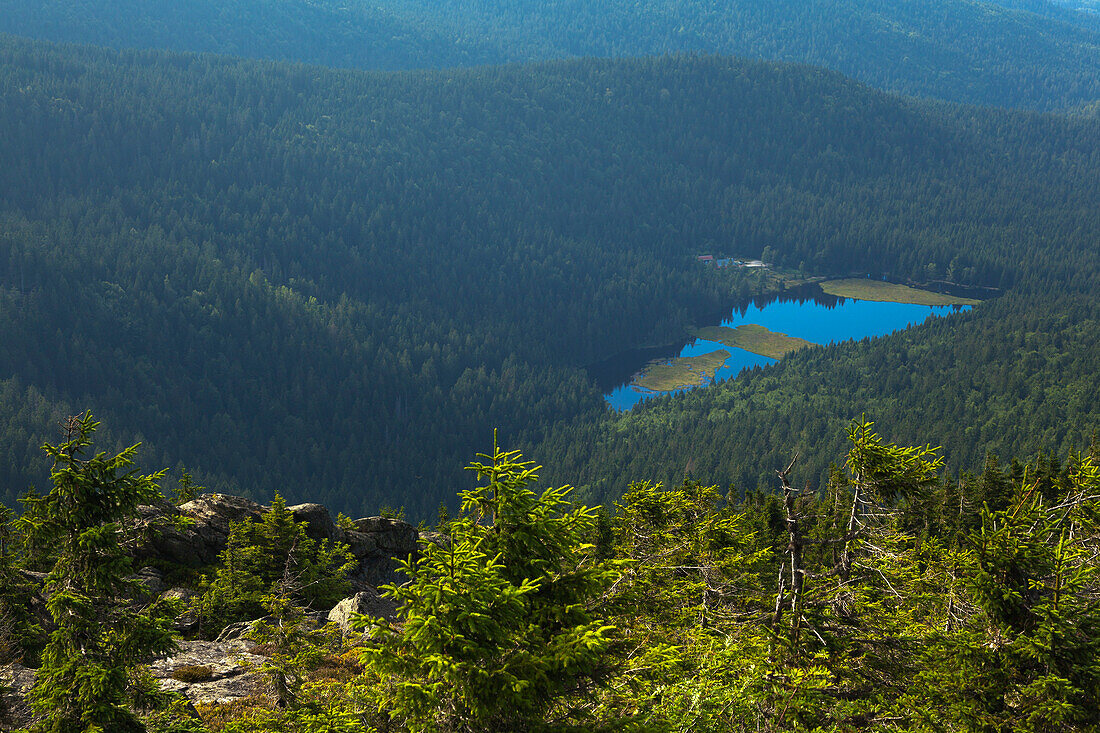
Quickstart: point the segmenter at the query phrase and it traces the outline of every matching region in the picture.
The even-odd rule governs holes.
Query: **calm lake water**
[[[734,327],[745,324],[755,324],[818,344],[825,344],[884,335],[936,316],[967,310],[969,306],[928,306],[838,298],[824,293],[815,286],[797,293],[759,299],[735,307],[719,324]],[[711,341],[693,339],[681,345],[658,349],[638,350],[622,354],[588,369],[605,393],[605,399],[617,410],[628,410],[645,397],[656,393],[630,385],[630,377],[652,360],[705,354],[721,349],[729,351],[732,355],[714,377],[719,381],[737,376],[742,369],[776,363],[773,359]]]

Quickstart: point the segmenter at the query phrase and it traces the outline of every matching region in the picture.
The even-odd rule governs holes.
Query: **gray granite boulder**
[[[322,505],[314,503],[307,503],[288,507],[296,522],[301,523],[306,522],[306,534],[312,539],[320,541],[343,541],[343,531],[338,528],[332,518],[327,508]]]
[[[438,531],[428,530],[418,531],[419,542],[422,546],[430,543],[438,547],[443,548],[448,547],[450,541],[448,535]]]
[[[191,567],[214,564],[225,547],[231,523],[259,517],[266,507],[248,499],[221,494],[206,494],[177,508],[170,504],[143,508],[142,525],[148,539],[134,552],[140,559],[154,559]]]
[[[27,668],[20,664],[14,662],[8,664],[0,665],[0,730],[14,730],[23,728],[32,722],[32,716],[26,701],[26,696],[34,682],[35,670]]]
[[[346,635],[352,631],[351,626],[356,615],[363,615],[393,621],[396,617],[397,605],[390,599],[381,597],[376,591],[368,589],[361,591],[337,604],[328,614],[327,618],[329,622],[336,623]]]
[[[156,568],[146,566],[130,577],[130,580],[136,581],[140,586],[140,591],[138,600],[147,600],[163,593],[167,588],[164,579],[162,571]]]
[[[401,520],[382,517],[368,517],[354,520],[355,531],[345,532],[346,540],[359,561],[359,567],[350,579],[357,590],[389,583],[400,583],[406,580],[405,576],[396,572],[398,566],[394,558],[404,560],[411,556],[415,559],[419,555],[418,532],[415,527]]]

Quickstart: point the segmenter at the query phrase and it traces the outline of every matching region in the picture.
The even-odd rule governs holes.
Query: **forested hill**
[[[1100,95],[1100,23],[1087,15],[1040,0],[894,2],[890,0],[740,0],[728,3],[697,0],[669,3],[656,0],[546,3],[535,0],[347,0],[192,0],[182,3],[159,0],[0,0],[0,31],[60,42],[78,42],[122,48],[155,48],[218,53],[370,69],[436,68],[589,56],[616,57],[692,52],[728,54],[822,65],[890,91],[957,101],[1021,108],[1094,110]]]
[[[770,245],[781,263],[823,273],[863,271],[1013,288],[1015,293],[1093,292],[1100,227],[1100,136],[1096,121],[907,102],[812,68],[708,58],[590,60],[446,72],[366,73],[158,52],[114,52],[9,39],[0,41],[0,356],[3,495],[9,501],[43,472],[38,450],[62,416],[90,407],[122,436],[145,438],[149,465],[188,466],[209,486],[316,500],[353,513],[404,503],[413,515],[427,515],[464,480],[459,469],[499,426],[505,443],[537,444],[561,421],[602,419],[606,408],[581,366],[631,346],[670,340],[749,283],[697,266],[695,254],[712,250],[753,257]]]
[[[688,51],[733,54],[825,66],[884,89],[914,95],[1000,106],[1044,109],[1088,107],[1100,100],[1100,28],[1073,12],[1054,9],[1042,14],[991,3],[938,0],[899,3],[892,0],[740,0],[724,4],[703,0],[668,3],[659,0],[547,3],[531,0],[483,2],[476,0],[382,0],[388,8],[416,8],[405,13],[408,19],[436,28],[437,18],[467,38],[508,38],[513,47],[528,48],[531,56],[592,55],[624,56]]]
[[[1059,5],[1072,9],[1082,14],[1090,16],[1093,18],[1100,19],[1100,0],[1057,0]]]
[[[63,43],[82,43],[115,48],[161,49],[313,63],[329,66],[385,70],[484,64],[502,58],[496,46],[468,42],[425,26],[414,27],[373,4],[355,0],[351,2],[296,0],[112,0],[0,0],[0,31]]]

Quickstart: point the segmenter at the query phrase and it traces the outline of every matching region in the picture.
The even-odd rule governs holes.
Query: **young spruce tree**
[[[144,725],[127,704],[137,668],[154,655],[170,650],[174,644],[168,621],[150,609],[137,609],[130,600],[136,585],[126,577],[131,573],[131,560],[119,542],[140,505],[152,503],[161,497],[158,482],[164,472],[144,476],[132,469],[135,445],[112,457],[102,452],[89,455],[92,434],[99,424],[89,413],[68,419],[65,443],[42,447],[55,463],[51,472],[52,489],[47,496],[27,495],[23,520],[25,531],[38,546],[53,546],[57,557],[46,578],[47,607],[55,626],[47,645],[29,698],[36,720],[31,730],[37,733],[86,733],[144,731]]]
[[[586,694],[609,669],[607,652],[615,631],[594,610],[595,602],[619,575],[614,563],[600,559],[589,541],[596,525],[596,511],[567,501],[568,487],[547,489],[540,495],[526,487],[537,479],[537,467],[522,460],[518,451],[504,452],[495,447],[487,462],[470,465],[484,484],[464,493],[461,515],[450,523],[449,541],[441,545],[427,544],[422,558],[403,567],[412,580],[401,586],[388,586],[387,593],[401,603],[401,628],[382,624],[373,634],[378,643],[365,651],[362,659],[369,673],[384,681],[378,693],[377,706],[412,731],[540,730],[584,721]]]

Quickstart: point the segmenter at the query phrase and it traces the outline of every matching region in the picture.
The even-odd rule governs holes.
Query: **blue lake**
[[[969,306],[929,306],[848,299],[827,295],[815,286],[810,290],[768,299],[757,298],[754,302],[735,307],[718,325],[733,327],[745,324],[755,324],[818,344],[827,344],[888,334],[924,320],[931,316],[939,316],[970,309]],[[658,394],[629,384],[630,378],[652,360],[701,355],[723,349],[732,355],[714,376],[717,381],[736,377],[742,369],[776,363],[773,359],[711,341],[694,339],[682,345],[659,349],[641,350],[622,355],[590,369],[596,381],[605,389],[605,398],[611,406],[619,410],[627,410],[649,395]]]

